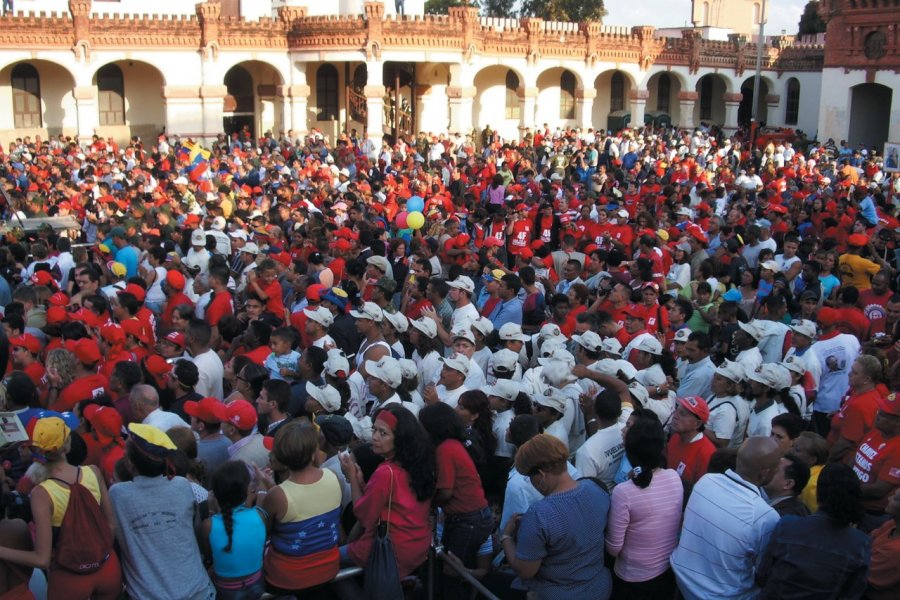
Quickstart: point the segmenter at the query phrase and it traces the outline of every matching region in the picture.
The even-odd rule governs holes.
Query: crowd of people
[[[415,136],[378,146],[354,131],[332,140],[319,132],[220,136],[202,164],[191,158],[188,141],[162,135],[155,142],[19,138],[0,157],[4,238],[0,244],[4,432],[23,428],[29,440],[4,446],[4,518],[0,523],[0,598],[256,599],[261,597],[352,598],[396,570],[406,597],[422,597],[429,584],[445,599],[469,597],[475,579],[500,598],[870,598],[900,598],[900,314],[900,178],[873,149],[793,138],[761,144],[714,129],[555,130],[545,125],[507,142],[491,130]],[[363,577],[337,577],[349,567],[363,567]],[[384,536],[392,541],[394,557],[383,562]],[[432,548],[442,556],[429,570]]]

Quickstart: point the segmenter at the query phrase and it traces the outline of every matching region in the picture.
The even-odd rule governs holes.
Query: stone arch
[[[165,129],[166,113],[163,92],[166,82],[163,72],[153,64],[138,60],[110,61],[98,66],[92,75],[91,84],[97,102],[98,120],[98,134],[102,137],[112,137],[123,142],[133,136],[138,136],[146,140],[155,139],[158,134]],[[104,120],[104,113],[114,108],[104,104],[107,100],[100,88],[99,76],[102,70],[110,66],[116,66],[121,71],[123,88],[123,121],[119,122]]]
[[[596,92],[592,113],[592,122],[596,128],[608,128],[608,120],[611,113],[623,110],[630,113],[631,107],[631,95],[637,88],[637,83],[631,73],[621,69],[608,69],[601,72],[594,78],[593,87]]]
[[[709,73],[697,78],[693,89],[698,95],[695,105],[693,122],[698,125],[702,122],[723,125],[726,119],[725,94],[730,93],[729,86],[729,79],[721,74]]]
[[[5,139],[26,135],[56,136],[60,134],[75,135],[78,129],[77,109],[74,93],[76,79],[72,72],[63,66],[49,61],[37,59],[13,61],[0,68],[0,135]],[[38,93],[30,112],[37,117],[26,121],[27,127],[16,127],[16,101],[20,102],[20,109],[25,108],[21,104],[24,100],[23,96],[14,94],[12,77],[13,71],[18,65],[29,65],[36,71],[39,88]]]
[[[283,98],[279,89],[284,85],[285,78],[281,70],[270,62],[255,60],[239,61],[229,67],[224,74],[222,82],[228,90],[225,100],[223,114],[223,127],[226,133],[231,134],[241,131],[248,132],[251,137],[258,138],[264,133],[269,131],[276,135],[283,129]]]
[[[738,109],[738,124],[744,126],[749,126],[753,115],[753,98],[755,83],[755,77],[751,76],[744,79],[740,85],[740,92],[743,96]],[[773,82],[765,76],[760,76],[760,91],[758,105],[758,122],[765,123],[769,122],[768,105],[765,98],[773,93],[776,88]]]
[[[577,121],[577,96],[584,91],[584,80],[577,69],[570,69],[563,67],[551,67],[540,72],[536,80],[537,91],[536,112],[534,124],[539,126],[544,123],[554,127],[575,125]],[[574,87],[571,100],[572,111],[565,117],[561,111],[566,101],[562,96],[563,92],[562,85],[570,76],[574,81]]]
[[[648,94],[646,112],[663,112],[669,115],[672,123],[682,123],[682,118],[679,99],[679,93],[686,91],[684,78],[675,72],[662,70],[654,73],[648,78],[646,85]]]
[[[849,131],[847,139],[851,148],[854,148],[863,143],[867,149],[875,148],[878,152],[882,152],[889,136],[893,93],[892,88],[878,83],[863,83],[850,88],[849,123]]]
[[[479,70],[472,81],[476,91],[472,107],[472,123],[479,131],[488,125],[494,130],[498,132],[504,139],[513,140],[518,138],[520,125],[523,119],[530,125],[529,121],[526,117],[514,118],[507,118],[506,104],[507,94],[506,86],[507,74],[511,72],[519,81],[520,110],[524,112],[525,77],[522,72],[515,68],[504,65],[490,65]]]

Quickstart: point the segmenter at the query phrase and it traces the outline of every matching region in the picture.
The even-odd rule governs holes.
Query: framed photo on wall
[[[883,167],[883,172],[890,173],[900,172],[900,143],[887,142],[885,145]]]

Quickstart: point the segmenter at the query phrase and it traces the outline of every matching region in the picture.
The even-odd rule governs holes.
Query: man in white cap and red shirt
[[[468,389],[465,385],[465,381],[471,362],[470,358],[462,354],[455,353],[448,357],[441,357],[440,360],[443,364],[437,386],[432,383],[425,386],[423,398],[426,404],[434,404],[440,401],[449,405],[455,409],[458,404],[459,397]]]

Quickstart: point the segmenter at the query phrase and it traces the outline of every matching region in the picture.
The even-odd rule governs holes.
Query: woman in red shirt
[[[689,490],[707,471],[709,460],[717,448],[703,432],[709,416],[709,408],[705,400],[697,395],[677,399],[678,405],[673,415],[672,422],[673,434],[667,445],[667,463],[669,467],[676,470]]]
[[[478,550],[493,530],[493,514],[487,502],[480,478],[475,465],[465,446],[466,438],[462,422],[458,413],[446,403],[439,403],[424,407],[419,414],[419,420],[435,445],[437,478],[436,491],[433,504],[443,509],[444,519],[442,542],[443,546],[461,560],[468,569],[476,568]],[[445,570],[445,575],[451,575],[445,581],[446,597],[456,597],[465,591],[452,570]]]
[[[424,431],[410,411],[399,405],[389,405],[377,413],[373,427],[372,440],[372,451],[385,460],[376,469],[368,481],[364,481],[362,471],[349,454],[341,457],[342,470],[351,487],[353,511],[365,531],[360,538],[340,548],[341,565],[366,567],[379,523],[385,522],[395,551],[400,577],[406,577],[425,561],[431,544],[430,508],[435,486],[434,450]]]

